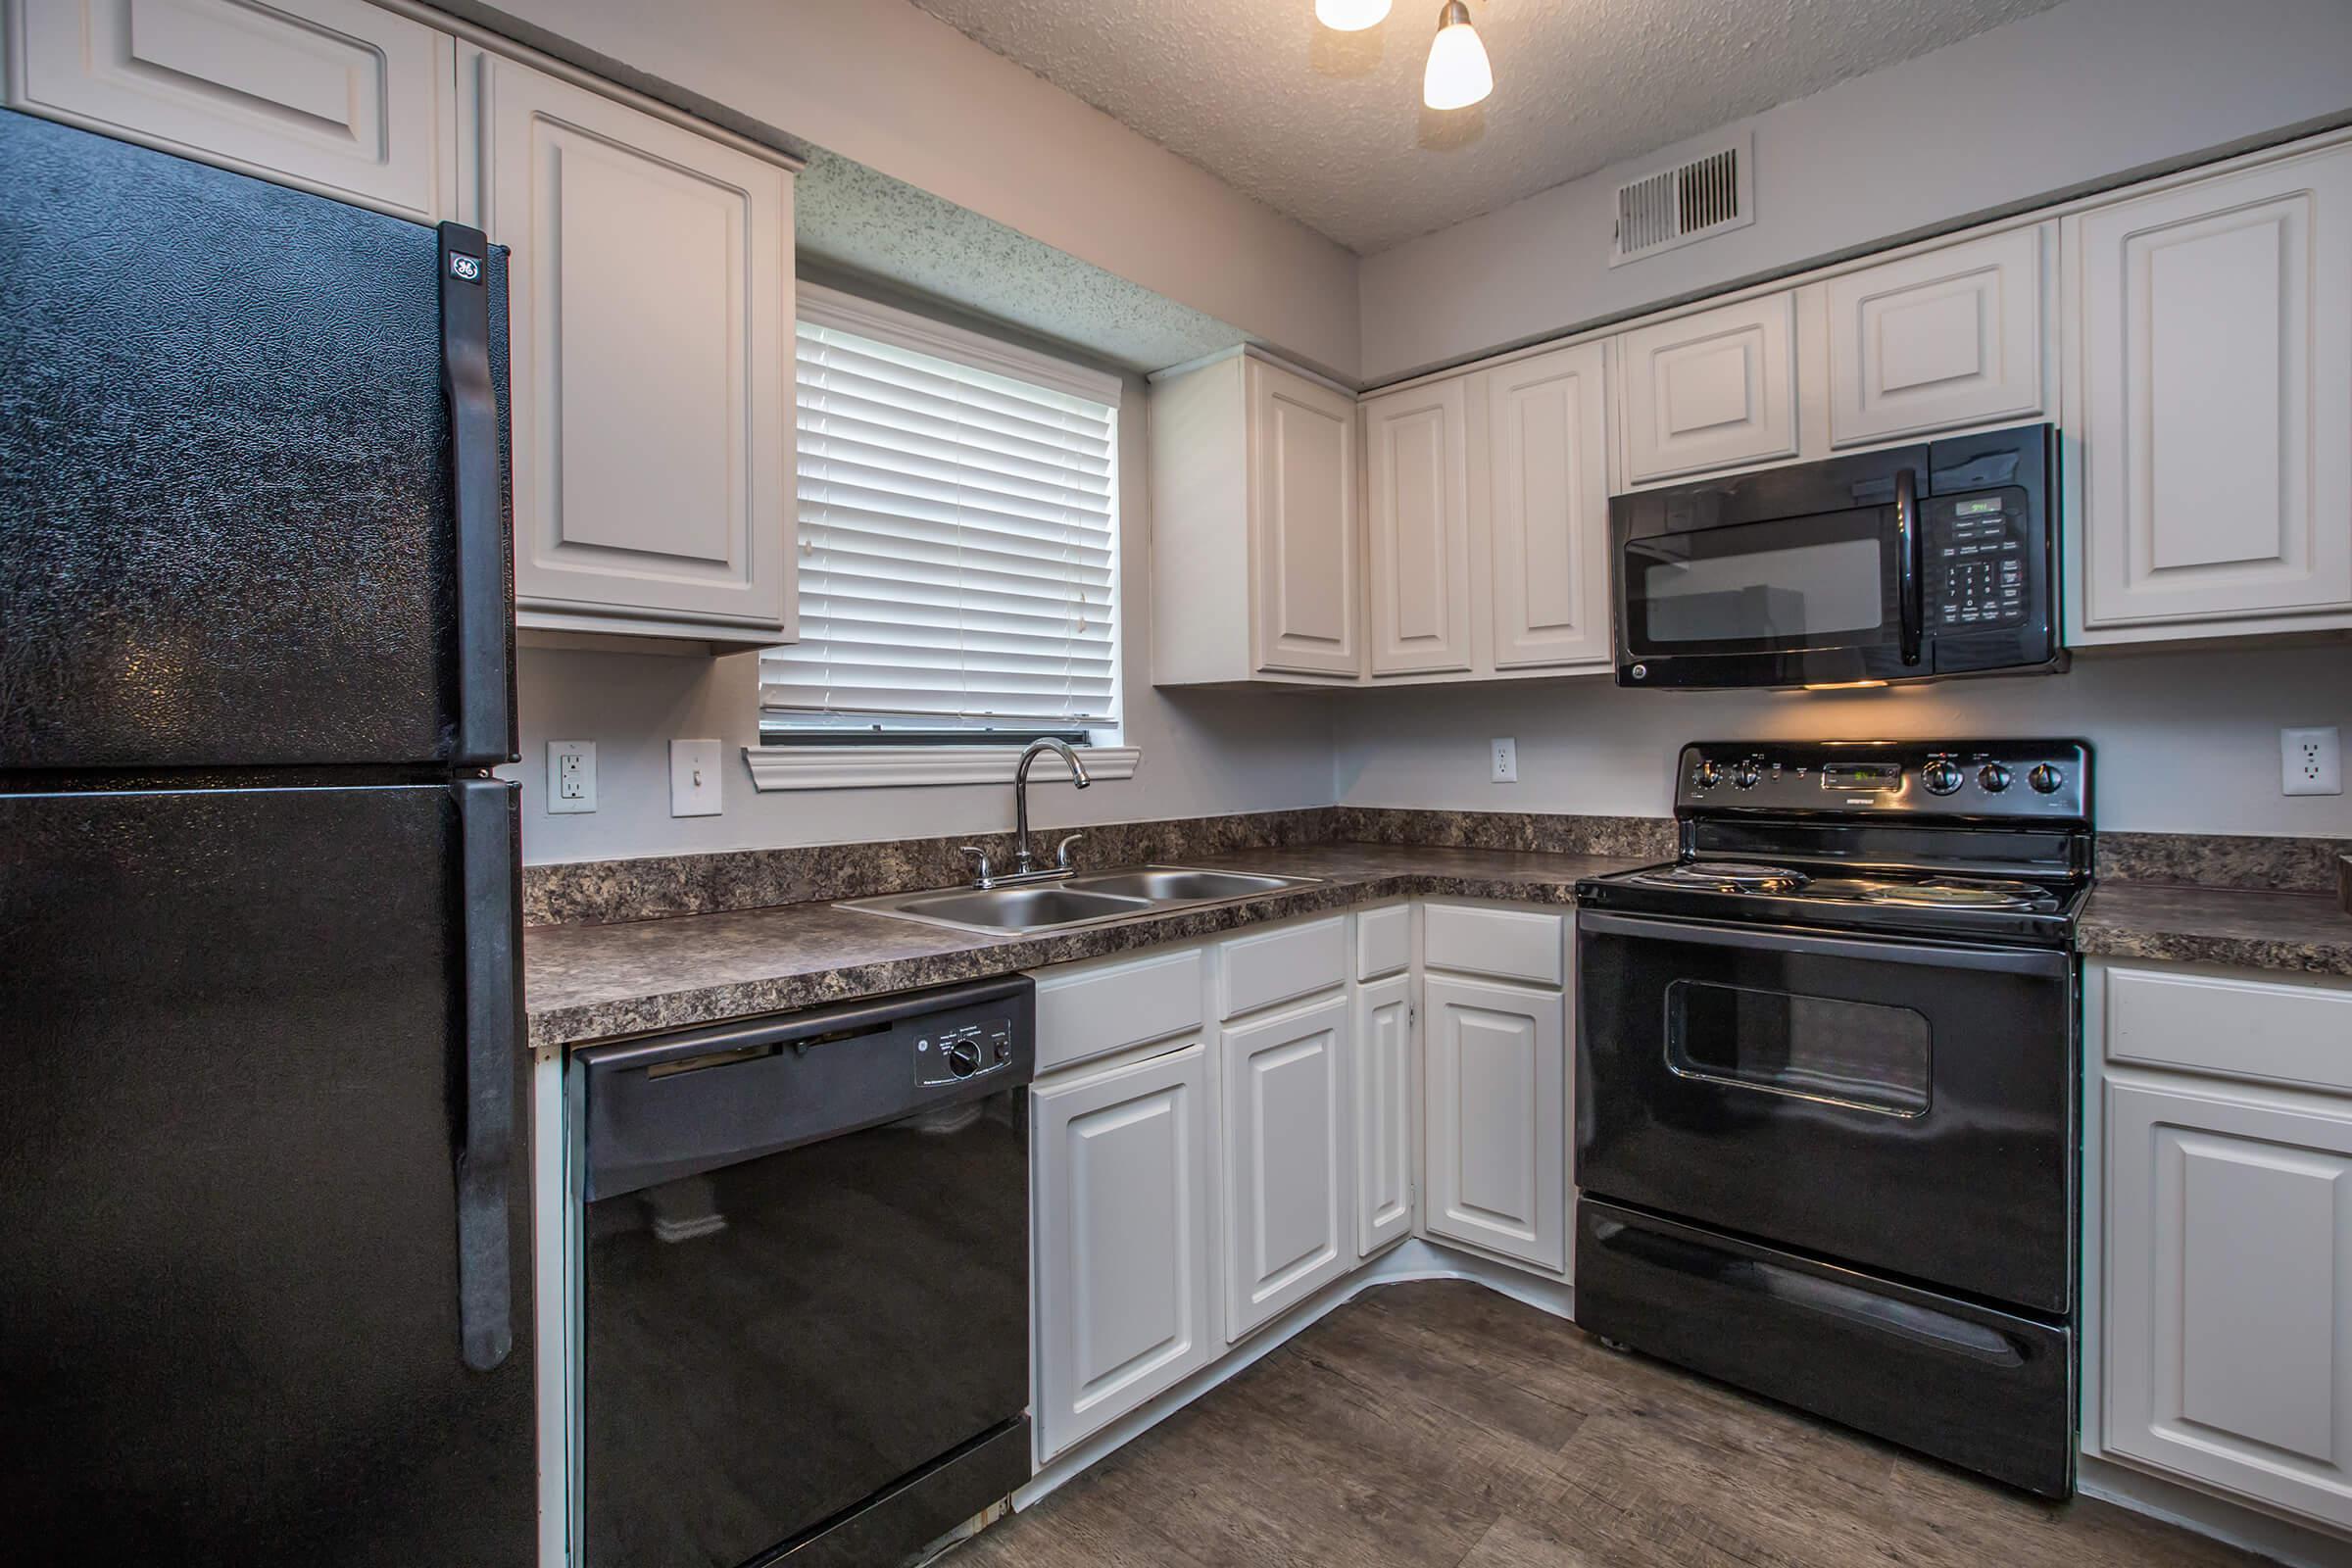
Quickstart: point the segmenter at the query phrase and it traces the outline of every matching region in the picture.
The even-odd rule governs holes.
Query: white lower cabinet
[[[1351,1143],[1346,1114],[1350,1003],[1344,992],[1335,993],[1265,1016],[1226,1025],[1221,1034],[1224,1146],[1226,1334],[1236,1342],[1351,1269],[1357,1256],[1352,1221]]]
[[[1212,1325],[1212,1131],[1208,1046],[1196,1039],[1139,1063],[1039,1086],[1032,1096],[1032,1199],[1034,1225],[1038,1446],[1049,1458],[1204,1366],[1224,1348]]]
[[[2117,1074],[2107,1078],[2105,1098],[2104,1446],[2109,1452],[2340,1528],[2352,1528],[2352,1103],[2187,1079]]]
[[[1564,999],[1560,992],[1432,973],[1425,977],[1425,1231],[1434,1236],[1460,1242],[1556,1273],[1566,1269],[1567,1161],[1567,1066]]]
[[[1416,1096],[1415,1024],[1411,975],[1400,973],[1359,985],[1353,997],[1350,1087],[1357,1255],[1363,1258],[1410,1234],[1415,1216],[1414,1106]]]

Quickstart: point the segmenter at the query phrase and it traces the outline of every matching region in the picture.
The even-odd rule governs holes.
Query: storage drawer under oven
[[[1837,936],[1581,911],[1576,1169],[1582,1190],[1836,1259],[2042,1311],[2064,1314],[2072,1303],[2077,1054],[2072,958],[2060,952]]]

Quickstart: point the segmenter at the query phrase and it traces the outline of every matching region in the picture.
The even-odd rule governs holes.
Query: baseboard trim
[[[2117,1505],[2279,1562],[2289,1568],[2340,1568],[2352,1555],[2352,1544],[2323,1531],[2084,1452],[2078,1462],[2078,1494]]]

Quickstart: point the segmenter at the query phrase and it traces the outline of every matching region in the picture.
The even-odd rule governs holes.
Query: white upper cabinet
[[[1267,673],[1356,675],[1363,664],[1357,610],[1359,575],[1357,557],[1355,413],[1352,398],[1318,383],[1250,358],[1246,361],[1250,427],[1251,555],[1256,571],[1255,669]]]
[[[1496,669],[1608,667],[1612,660],[1608,554],[1604,346],[1592,343],[1547,352],[1494,368],[1471,378],[1471,398],[1484,401],[1487,439],[1485,495],[1491,531],[1493,664]]]
[[[783,166],[510,60],[481,57],[482,226],[515,253],[511,274],[514,490],[517,604],[523,625],[758,643],[790,640],[795,616],[791,172]]]
[[[1033,1093],[1032,1200],[1035,1221],[1039,1452],[1048,1458],[1204,1366],[1223,1346],[1212,1326],[1212,1132],[1206,1045],[1198,1041],[1118,1070],[1043,1085]]]
[[[21,109],[418,221],[434,222],[454,215],[457,157],[454,43],[431,27],[359,0],[16,0],[9,10],[7,103]]]
[[[2076,259],[2081,375],[2071,378],[2066,425],[2081,441],[2083,496],[2070,550],[2078,643],[2352,624],[2352,149],[2339,147],[2158,190],[2068,220],[2068,253]]]
[[[1471,540],[1467,487],[1466,378],[1456,376],[1363,400],[1361,407],[1365,441],[1370,665],[1373,674],[1468,670],[1472,667]]]
[[[1616,338],[1623,418],[1623,466],[1628,485],[1793,457],[1799,453],[1795,354],[1796,300],[1792,293],[1778,292],[1633,329]]]
[[[1830,443],[1836,447],[1867,444],[1974,424],[2030,419],[2044,410],[2049,354],[2043,301],[2055,224],[2042,224],[1994,234],[1834,276],[1826,281],[1830,375]]]
[[[1154,379],[1150,409],[1152,514],[1152,678],[1155,684],[1315,683],[1352,682],[1364,673],[1356,407],[1351,395],[1239,351],[1209,364]]]
[[[2108,1451],[2344,1529],[2352,1527],[2352,1109],[2310,1097],[2146,1079],[2110,1078],[2106,1094],[2104,1446]]]
[[[1352,1144],[1346,1118],[1350,1000],[1338,992],[1308,1004],[1225,1027],[1222,1036],[1225,1156],[1227,1337],[1237,1341],[1353,1268],[1358,1254],[1352,1217]]]

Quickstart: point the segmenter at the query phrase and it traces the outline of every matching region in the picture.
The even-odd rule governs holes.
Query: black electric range
[[[2079,741],[1706,744],[1684,748],[1677,775],[1678,856],[1674,861],[1578,884],[1579,1027],[1577,1054],[1578,1317],[1592,1331],[2044,1494],[2065,1495],[2073,1480],[2080,992],[2070,936],[2090,881],[2090,754]]]

